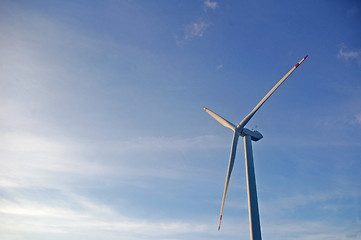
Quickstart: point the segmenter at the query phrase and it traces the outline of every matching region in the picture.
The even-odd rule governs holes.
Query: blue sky
[[[294,239],[315,240],[361,239],[361,26],[361,5],[359,1],[256,1],[208,0],[186,1],[12,1],[2,0],[0,6],[0,238],[8,240],[31,239],[155,239],[170,240],[193,239],[249,239],[249,232],[243,145],[240,141],[225,207],[221,232],[216,231],[233,132],[214,121],[201,107],[206,106],[237,125],[285,73],[307,54],[308,58],[261,108],[247,126],[261,132],[265,138],[253,145],[263,239],[271,240]]]

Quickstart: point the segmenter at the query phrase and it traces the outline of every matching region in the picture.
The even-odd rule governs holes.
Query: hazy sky
[[[361,239],[361,1],[310,1],[167,0],[81,1],[16,1],[0,0],[0,238],[5,240],[74,239],[174,240],[249,239],[249,230],[243,145],[240,140],[224,212],[221,232],[217,231],[220,207],[233,133],[211,118],[201,107],[206,106],[235,124],[241,121],[277,81],[305,56],[310,55],[303,63],[257,113],[247,126],[261,132],[265,138],[253,144],[263,240],[334,240]]]

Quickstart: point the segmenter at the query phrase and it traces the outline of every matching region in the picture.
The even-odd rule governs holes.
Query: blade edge
[[[221,226],[221,222],[222,220],[225,202],[228,190],[230,179],[233,168],[233,167],[235,160],[237,146],[239,137],[239,133],[236,131],[235,130],[233,138],[232,145],[229,162],[226,179],[223,195],[222,200],[220,215],[218,230],[219,231]]]
[[[215,113],[209,109],[205,107],[203,107],[204,110],[216,120],[224,126],[234,131],[236,127],[235,125],[222,117]]]
[[[286,75],[279,80],[276,84],[263,98],[256,106],[240,123],[237,127],[237,129],[241,130],[249,121],[258,110],[266,101],[278,88],[294,71],[308,56],[307,54],[303,59],[296,64]]]

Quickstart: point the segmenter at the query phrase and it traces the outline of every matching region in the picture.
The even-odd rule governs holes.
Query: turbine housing
[[[263,138],[263,136],[260,132],[256,131],[257,130],[252,131],[246,128],[243,128],[240,132],[240,136],[244,137],[246,135],[250,136],[252,141],[256,141],[255,142]]]

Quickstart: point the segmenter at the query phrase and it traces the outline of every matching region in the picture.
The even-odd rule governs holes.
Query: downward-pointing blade
[[[219,231],[220,229],[223,213],[225,202],[229,184],[232,171],[235,159],[236,154],[236,150],[239,136],[239,133],[236,131],[235,130],[233,138],[232,147],[230,155],[229,163],[228,168],[225,185],[224,190],[221,207],[219,223],[218,230]]]

